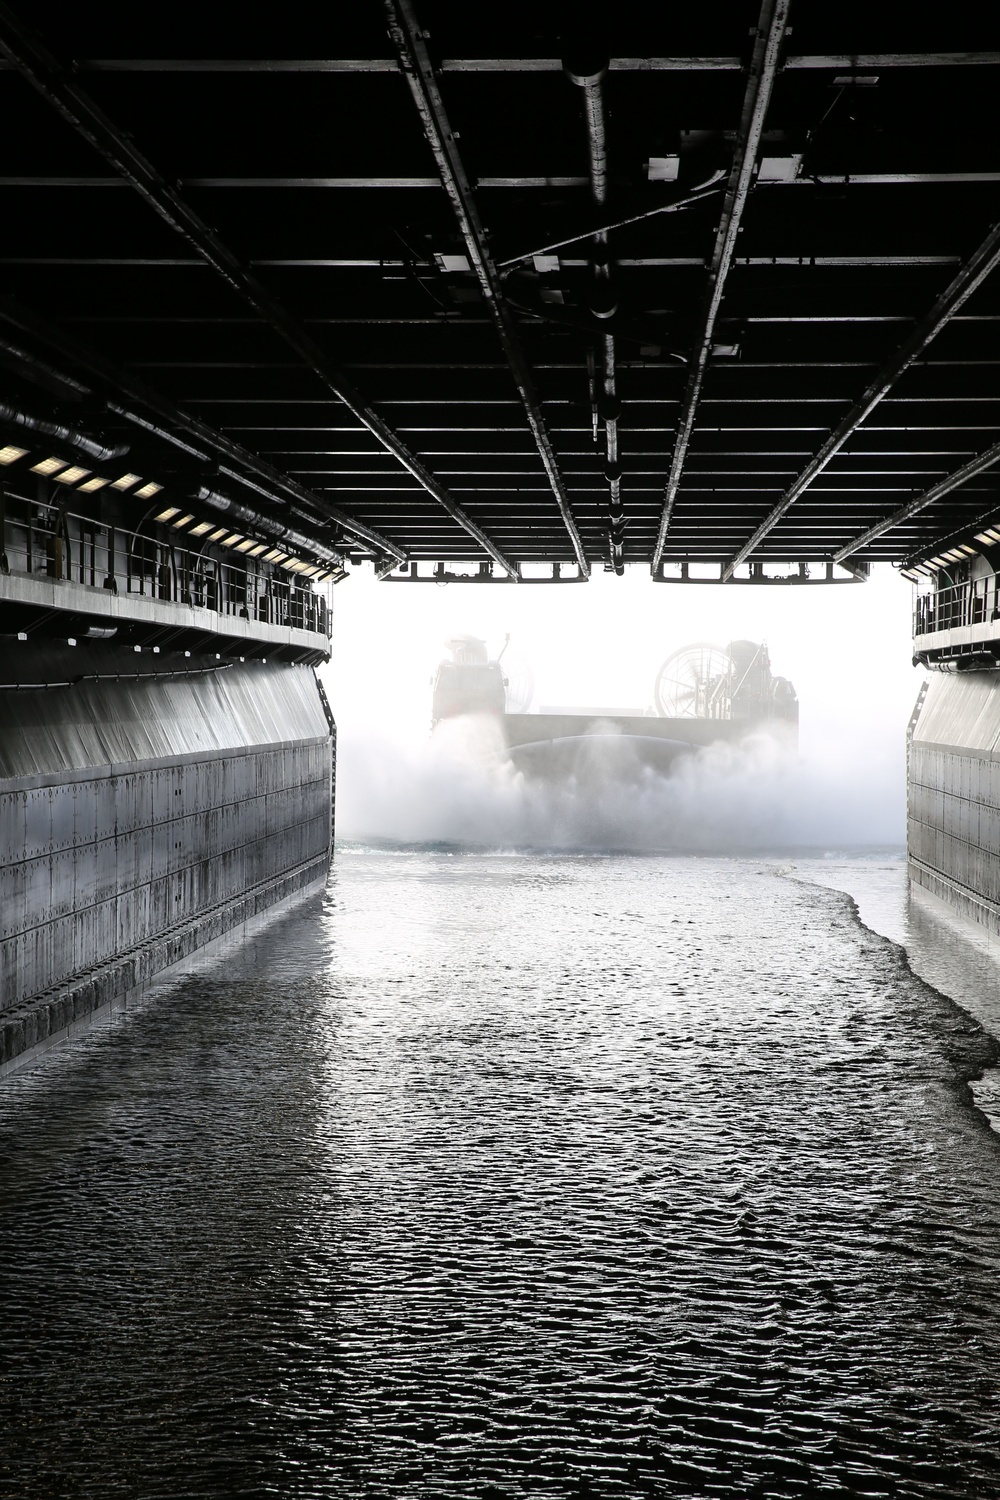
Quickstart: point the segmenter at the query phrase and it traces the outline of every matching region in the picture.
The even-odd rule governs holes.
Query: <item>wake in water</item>
[[[899,785],[879,786],[878,779],[832,755],[826,762],[803,760],[763,732],[752,733],[738,745],[719,743],[680,758],[669,768],[649,766],[627,737],[601,736],[580,743],[557,776],[527,775],[510,760],[495,720],[470,717],[443,721],[428,741],[405,746],[378,739],[344,739],[339,753],[338,834],[351,839],[389,838],[406,842],[453,841],[505,847],[576,848],[717,853],[806,845],[898,842],[902,835]]]

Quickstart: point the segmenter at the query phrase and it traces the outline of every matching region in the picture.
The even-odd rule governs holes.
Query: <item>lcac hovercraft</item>
[[[585,761],[599,759],[606,770],[629,768],[667,770],[677,758],[717,743],[738,744],[754,733],[765,733],[789,752],[797,748],[798,700],[790,680],[773,674],[766,645],[741,639],[723,647],[699,641],[677,649],[664,660],[655,678],[652,705],[644,709],[543,706],[536,712],[529,711],[533,693],[530,671],[513,656],[504,662],[509,636],[495,659],[491,659],[485,642],[469,635],[448,641],[449,658],[441,662],[433,680],[433,724],[463,715],[485,715],[497,723],[511,761],[528,774],[545,776],[573,773]]]

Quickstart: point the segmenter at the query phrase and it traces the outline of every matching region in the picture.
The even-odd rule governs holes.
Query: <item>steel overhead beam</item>
[[[588,578],[590,570],[551,442],[511,310],[504,298],[499,275],[493,262],[473,194],[442,99],[435,72],[410,0],[385,0],[389,34],[397,50],[400,65],[416,105],[444,187],[459,223],[471,267],[477,276],[485,303],[494,323],[527,416],[528,423],[581,572]]]
[[[940,556],[961,544],[968,544],[969,538],[976,539],[977,535],[988,529],[994,529],[998,523],[998,506],[996,501],[987,509],[944,534],[937,534],[932,542],[925,542],[902,559],[899,565],[903,571],[919,566],[936,556]]]
[[[961,268],[948,287],[910,336],[885,364],[859,400],[837,426],[817,453],[751,537],[727,565],[723,576],[725,582],[774,528],[893,387],[897,381],[992,271],[1000,260],[1000,224],[996,224]]]
[[[513,577],[518,571],[452,498],[446,489],[363,399],[343,374],[329,363],[322,349],[152,165],[129,138],[96,105],[74,79],[4,5],[0,3],[0,54],[15,66],[44,99],[119,173],[172,229],[294,350],[301,360],[403,466],[461,528]]]
[[[103,58],[80,60],[76,65],[81,71],[98,72],[295,74],[300,73],[338,74],[345,73],[387,74],[398,71],[394,58],[285,59]],[[839,69],[862,72],[876,69],[953,66],[994,66],[1000,64],[1000,51],[931,51],[918,53],[820,54],[789,55],[785,67],[810,70]],[[743,63],[738,56],[662,56],[646,58],[611,58],[611,67],[617,72],[739,71]],[[464,73],[560,73],[563,67],[560,58],[445,58],[439,71]],[[11,65],[0,62],[0,69]]]
[[[238,443],[177,406],[138,379],[77,342],[71,336],[9,298],[0,298],[0,317],[80,367],[119,398],[106,401],[109,410],[201,461],[218,465],[221,472],[276,504],[288,505],[291,498],[310,508],[306,518],[313,521],[332,520],[352,535],[400,561],[408,560],[407,552],[379,532],[348,515]]]
[[[833,555],[833,561],[839,563],[865,546],[906,521],[983,471],[995,466],[1000,460],[1000,441],[916,498],[848,543]]]
[[[690,366],[651,565],[654,576],[659,568],[693,429],[698,404],[711,351],[714,329],[733,257],[743,211],[751,188],[757,153],[787,25],[790,0],[763,0],[752,52],[732,168],[727,183],[711,261],[701,320],[701,332],[695,357]]]

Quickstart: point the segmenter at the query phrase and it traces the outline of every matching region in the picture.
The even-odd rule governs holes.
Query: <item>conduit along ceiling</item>
[[[566,6],[362,0],[352,6],[230,11],[229,7],[67,7],[36,0],[29,13],[0,8],[4,228],[0,304],[1,439],[35,461],[43,448],[89,472],[64,488],[79,509],[97,463],[54,440],[59,430],[121,454],[127,469],[162,487],[164,505],[202,525],[227,501],[257,518],[240,529],[263,540],[291,531],[306,565],[368,558],[393,579],[472,572],[483,579],[578,578],[639,563],[658,577],[848,579],[876,560],[909,561],[997,520],[1000,447],[1000,148],[995,124],[1000,52],[989,7],[932,9],[875,3]]]

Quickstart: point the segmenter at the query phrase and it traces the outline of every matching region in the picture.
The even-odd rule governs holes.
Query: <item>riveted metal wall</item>
[[[0,781],[0,1016],[117,960],[162,935],[263,890],[286,895],[290,876],[300,883],[321,877],[331,854],[331,735],[312,668],[260,663],[237,666],[224,675],[193,674],[182,680],[111,684],[4,695],[0,740],[0,765],[13,773]]]
[[[952,674],[933,673],[914,725],[908,753],[908,856],[911,878],[974,919],[1000,932],[1000,671]]]

